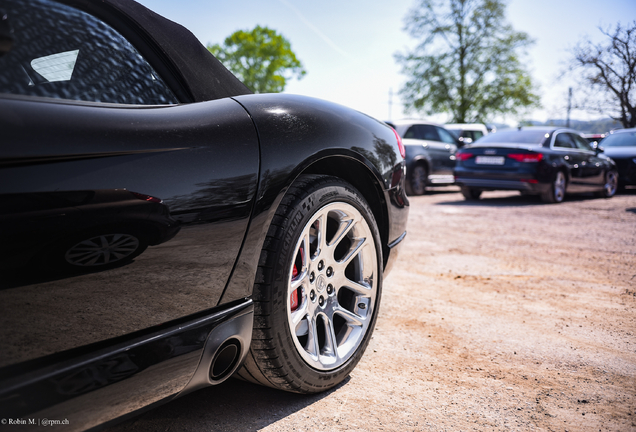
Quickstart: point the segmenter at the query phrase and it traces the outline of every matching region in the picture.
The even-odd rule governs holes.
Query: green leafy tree
[[[613,120],[620,121],[624,128],[636,127],[636,20],[626,27],[622,27],[620,23],[612,30],[599,29],[607,38],[605,43],[594,44],[588,40],[580,44],[573,49],[572,69],[580,69],[582,73],[583,84],[580,89],[584,97],[583,101],[576,103],[577,107],[610,115]]]
[[[290,43],[286,38],[275,31],[266,27],[256,26],[253,30],[249,31],[240,30],[227,37],[222,45],[216,44],[206,47],[214,55],[247,86],[257,93],[280,92],[284,90],[288,79],[295,77],[301,79],[306,73],[301,62],[297,58],[291,47]]]
[[[460,123],[475,122],[486,122],[499,114],[517,114],[526,108],[539,106],[539,98],[534,92],[532,80],[521,64],[520,56],[532,42],[526,33],[514,31],[505,21],[505,4],[498,0],[418,0],[417,6],[410,11],[405,21],[405,30],[420,43],[410,52],[396,54],[396,58],[408,80],[400,92],[408,110],[418,110],[427,114],[448,113],[452,115],[452,122]]]

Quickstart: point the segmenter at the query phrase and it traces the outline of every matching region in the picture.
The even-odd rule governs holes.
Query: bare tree
[[[591,111],[596,111],[608,115],[615,120],[620,121],[625,128],[636,127],[636,21],[624,28],[619,22],[614,29],[600,30],[609,39],[605,43],[595,44],[588,40],[575,47],[572,52],[574,56],[571,69],[581,69],[584,83],[589,86],[584,103],[578,103],[579,107]]]

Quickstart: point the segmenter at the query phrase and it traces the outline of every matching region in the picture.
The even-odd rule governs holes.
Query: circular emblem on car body
[[[319,292],[321,292],[325,290],[327,286],[327,283],[325,278],[323,275],[319,275],[316,282],[316,287]]]

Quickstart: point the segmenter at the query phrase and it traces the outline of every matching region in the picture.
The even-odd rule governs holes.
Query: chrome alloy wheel
[[[335,369],[343,364],[356,352],[369,328],[372,319],[376,301],[378,272],[377,253],[373,235],[366,220],[356,208],[344,202],[334,202],[323,207],[315,213],[305,226],[295,247],[294,259],[290,266],[287,300],[287,313],[289,325],[295,347],[305,362],[312,367],[319,370]]]
[[[70,264],[77,266],[100,266],[110,264],[124,259],[130,256],[139,248],[140,244],[138,239],[132,235],[119,233],[120,234],[106,234],[97,236],[81,241],[70,248],[65,255],[65,260]]]
[[[559,203],[562,202],[565,196],[566,183],[566,179],[564,174],[562,171],[558,171],[554,183],[554,192],[553,190],[555,202]]]

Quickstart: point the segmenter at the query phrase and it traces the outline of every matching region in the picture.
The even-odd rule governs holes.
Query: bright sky
[[[394,59],[394,53],[412,47],[415,43],[403,30],[405,17],[417,0],[335,0],[309,1],[279,0],[199,0],[137,0],[151,9],[191,30],[203,44],[220,43],[237,29],[250,30],[258,24],[275,29],[291,42],[292,48],[307,69],[307,74],[303,79],[289,81],[285,92],[310,96],[333,101],[353,108],[382,120],[395,120],[406,117],[420,117],[417,113],[405,114],[398,93],[405,79]],[[539,87],[543,108],[530,113],[523,119],[542,120],[566,117],[568,79],[558,79],[568,57],[568,49],[587,36],[594,41],[602,41],[603,37],[598,28],[636,20],[636,0],[508,0],[507,18],[515,30],[527,32],[536,42],[529,51],[526,65]],[[598,116],[575,111],[571,114],[573,119],[590,119]],[[509,116],[499,120],[514,124],[521,118]],[[441,115],[431,118],[439,122],[446,122],[446,116]]]

